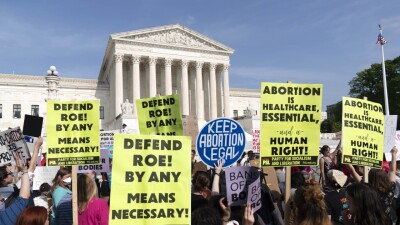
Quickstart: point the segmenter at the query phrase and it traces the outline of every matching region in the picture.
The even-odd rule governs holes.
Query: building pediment
[[[224,52],[232,54],[234,50],[218,42],[196,32],[186,27],[177,24],[175,25],[158,27],[114,34],[111,35],[111,39],[117,40],[121,40],[137,42],[152,44],[157,44],[180,47],[187,48],[208,50],[215,51]]]

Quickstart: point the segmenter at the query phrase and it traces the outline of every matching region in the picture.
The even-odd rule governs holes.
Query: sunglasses
[[[14,176],[14,173],[13,172],[10,172],[6,174],[9,175]]]

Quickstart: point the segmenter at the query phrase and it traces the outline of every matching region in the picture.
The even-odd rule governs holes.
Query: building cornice
[[[20,75],[8,74],[0,74],[0,85],[4,85],[8,86],[12,85],[17,86],[42,87],[47,87],[45,76]],[[65,88],[88,89],[99,89],[97,88],[105,89],[109,88],[107,84],[99,83],[97,80],[93,79],[69,78],[60,77],[59,88]]]

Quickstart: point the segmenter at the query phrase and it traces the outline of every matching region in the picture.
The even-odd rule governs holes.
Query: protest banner
[[[73,101],[62,101],[48,100],[47,105],[47,166],[66,165],[100,164],[100,150],[99,146],[100,142],[99,123],[99,100]]]
[[[78,165],[78,173],[86,173],[93,170],[94,171],[97,173],[106,172],[110,172],[110,167],[109,150],[107,149],[100,149],[100,164],[94,164],[82,165]]]
[[[262,190],[261,189],[255,190],[249,190],[249,184],[253,188],[257,188],[257,184],[253,184],[257,182],[259,187],[260,181],[260,173],[258,168],[245,166],[239,167],[230,167],[225,170],[225,174],[227,194],[227,199],[231,204],[231,206],[235,206],[242,205],[246,204],[250,202],[256,206],[261,205],[261,192],[259,193],[257,192]],[[254,198],[253,199],[248,199],[248,195]]]
[[[202,161],[208,166],[212,167],[216,164],[218,160],[222,159],[224,168],[232,165],[237,162],[240,158],[243,152],[245,147],[246,139],[244,130],[239,123],[234,120],[226,118],[219,118],[208,122],[200,131],[196,141],[197,145],[197,151]]]
[[[286,166],[309,165],[317,165],[318,161],[320,134],[321,102],[322,104],[322,84],[316,84],[272,83],[263,82],[261,88],[261,111],[260,140],[261,166]]]
[[[342,163],[367,166],[380,168],[382,164],[384,144],[384,118],[382,106],[380,104],[360,99],[343,97],[342,102],[343,106],[342,123],[342,142],[343,150]]]
[[[255,212],[262,207],[261,198],[261,184],[260,179],[258,179],[253,182],[254,183],[249,184],[247,194],[247,204],[251,206],[254,211]]]
[[[253,152],[256,153],[260,153],[260,130],[258,129],[252,129],[253,146]]]
[[[400,131],[396,131],[395,144],[396,148],[399,149],[400,149]],[[399,161],[400,159],[400,154],[398,151],[397,156],[397,161]]]
[[[191,182],[190,137],[184,136],[135,135],[121,134],[115,134],[114,143],[113,169],[109,224],[112,225],[124,225],[128,224],[145,225],[190,224],[191,190],[190,191]]]
[[[6,130],[0,133],[0,166],[3,165],[7,164],[13,161],[14,161],[17,156],[21,158],[22,159],[29,159],[31,156],[20,127],[16,127],[16,128]]]
[[[150,98],[142,99],[137,99],[136,103],[138,115],[138,119],[140,134],[145,135],[155,135],[178,136],[182,136],[183,132],[181,112],[180,105],[180,100],[179,95],[175,94],[174,95],[162,96]]]
[[[110,172],[110,158],[112,158],[114,141],[114,133],[118,131],[100,131],[100,159],[101,163],[100,164],[84,165],[79,165],[77,169],[79,174],[80,173],[86,173],[91,170],[92,170],[98,173],[105,172]]]
[[[391,150],[395,145],[397,121],[397,115],[385,115],[384,118],[385,127],[384,128],[384,149],[386,160],[390,162],[392,160],[392,156],[390,152]]]
[[[109,152],[109,157],[111,160],[113,156],[114,142],[114,134],[116,133],[120,133],[119,130],[112,130],[108,131],[101,131],[100,134],[100,149],[107,149]]]
[[[54,178],[60,168],[59,166],[49,167],[42,166],[40,167],[36,167],[35,171],[34,172],[33,182],[32,186],[32,190],[39,190],[40,185],[44,183],[48,183],[51,186]]]

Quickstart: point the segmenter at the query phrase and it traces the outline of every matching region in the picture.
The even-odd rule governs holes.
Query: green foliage
[[[382,104],[382,107],[385,108],[384,97],[382,64],[372,64],[371,67],[360,72],[349,82],[350,89],[349,93],[351,97],[360,98],[367,97],[369,101],[376,102]],[[389,106],[390,115],[400,115],[400,56],[392,60],[385,60],[387,86]],[[397,127],[399,130],[400,126],[400,118],[398,120]]]

